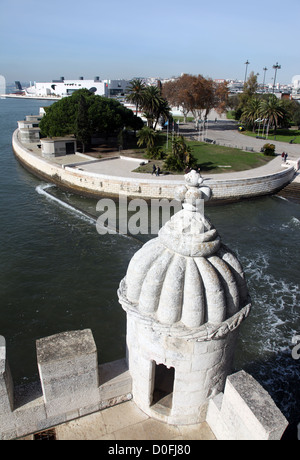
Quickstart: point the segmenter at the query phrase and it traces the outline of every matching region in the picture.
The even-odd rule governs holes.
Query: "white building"
[[[300,88],[300,75],[297,75],[292,78],[292,89],[296,91],[298,91]]]
[[[63,97],[71,95],[75,91],[81,89],[87,89],[93,92],[97,95],[108,97],[115,97],[124,95],[126,89],[129,83],[129,80],[102,80],[98,77],[91,79],[84,79],[84,77],[80,77],[76,80],[66,80],[63,76],[58,80],[52,80],[52,82],[43,82],[39,83],[35,82],[29,87],[25,89],[25,94],[29,96],[41,97],[54,96]]]

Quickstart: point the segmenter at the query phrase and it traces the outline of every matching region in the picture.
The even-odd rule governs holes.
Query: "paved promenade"
[[[206,137],[221,145],[231,146],[240,149],[253,148],[254,151],[259,152],[265,143],[269,142],[275,145],[277,154],[281,154],[284,150],[288,154],[287,167],[289,164],[289,160],[294,161],[300,159],[300,145],[277,142],[270,138],[268,140],[258,139],[244,135],[237,130],[237,122],[220,117],[215,123],[216,113],[213,111],[208,124],[208,128],[206,132]],[[139,179],[147,179],[151,178],[160,181],[182,181],[182,175],[162,175],[158,176],[133,172],[138,166],[139,162],[131,159],[113,159],[104,161],[96,160],[85,163],[85,160],[75,155],[71,156],[56,158],[54,162],[65,165],[78,162],[77,168],[92,173],[102,174],[110,176],[134,178]],[[220,180],[251,178],[272,174],[283,170],[283,165],[281,157],[277,156],[276,158],[265,165],[257,168],[236,172],[230,172],[213,174],[200,172],[205,179]],[[179,128],[179,133],[185,136],[196,140],[200,139],[193,123],[186,124],[181,124]]]
[[[292,144],[281,142],[274,140],[274,136],[272,136],[267,139],[259,139],[248,136],[238,131],[238,123],[235,121],[220,118],[216,123],[212,120],[209,120],[205,138],[206,137],[221,145],[231,146],[237,148],[244,149],[249,148],[249,149],[253,148],[254,151],[259,152],[265,143],[270,143],[275,145],[277,154],[281,154],[283,151],[288,153],[288,159],[293,160],[300,158],[300,144]],[[183,125],[182,134],[193,136],[195,140],[199,138],[194,128],[193,124]]]
[[[245,149],[246,147],[255,149],[254,151],[259,152],[265,143],[271,143],[275,145],[277,154],[281,154],[284,150],[288,155],[288,159],[293,160],[300,158],[300,144],[293,144],[285,143],[274,140],[274,136],[269,136],[268,139],[257,139],[246,135],[238,131],[238,122],[226,119],[225,115],[220,117],[214,110],[209,114],[208,128],[205,132],[205,137],[212,140],[221,145],[229,145],[236,148]],[[180,125],[180,132],[185,135],[190,136],[197,140],[199,137],[194,125],[194,123],[189,123],[184,125]],[[214,121],[217,117],[217,122]]]
[[[110,160],[94,162],[78,165],[79,169],[93,173],[102,174],[110,176],[121,177],[127,177],[139,179],[147,179],[151,178],[158,181],[162,180],[167,181],[182,181],[183,179],[182,175],[173,175],[171,174],[158,176],[133,172],[139,166],[136,161],[128,159],[127,160],[121,159],[112,159]],[[277,157],[265,165],[260,167],[243,171],[214,174],[201,172],[202,178],[217,180],[238,179],[262,176],[278,172],[283,170],[281,157]]]

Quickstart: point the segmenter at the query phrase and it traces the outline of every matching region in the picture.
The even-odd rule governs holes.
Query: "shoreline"
[[[184,184],[184,176],[180,179],[171,175],[153,178],[150,174],[136,173],[131,172],[136,166],[136,160],[123,159],[119,156],[113,159],[97,160],[91,157],[90,161],[77,154],[58,157],[50,160],[42,157],[41,152],[36,143],[23,144],[18,137],[19,129],[15,129],[12,138],[12,146],[14,154],[21,165],[31,173],[41,179],[54,184],[63,189],[77,194],[94,198],[109,197],[115,197],[121,195],[125,195],[130,198],[140,197],[145,199],[158,198],[173,199],[175,188]],[[212,190],[213,196],[210,204],[219,204],[233,202],[266,195],[272,195],[290,183],[296,176],[296,165],[282,167],[280,158],[276,157],[268,165],[237,173],[229,173],[201,175],[206,183]]]
[[[4,99],[8,98],[21,99],[43,100],[49,100],[56,101],[61,100],[61,97],[49,96],[36,96],[24,95],[6,94],[0,94],[0,98],[4,98]]]

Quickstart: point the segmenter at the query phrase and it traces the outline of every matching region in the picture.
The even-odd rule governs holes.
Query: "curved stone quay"
[[[51,182],[64,189],[83,195],[98,198],[105,196],[114,196],[125,195],[129,197],[158,198],[173,199],[175,188],[184,183],[184,176],[164,175],[158,177],[147,174],[133,172],[142,160],[134,159],[118,155],[114,158],[108,159],[97,159],[75,152],[74,154],[57,156],[50,159],[42,156],[40,142],[24,142],[21,138],[19,128],[13,133],[12,142],[13,150],[17,159],[28,170],[41,179]],[[298,161],[290,161],[283,165],[279,156],[266,165],[261,167],[245,171],[221,174],[203,174],[203,178],[212,191],[212,204],[237,201],[244,199],[276,193],[294,179],[298,166]]]

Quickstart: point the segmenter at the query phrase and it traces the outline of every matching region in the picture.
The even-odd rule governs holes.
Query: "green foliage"
[[[136,105],[136,114],[137,115],[139,107],[141,107],[144,99],[144,93],[146,86],[142,81],[142,80],[137,78],[130,81],[129,85],[127,89],[128,93],[126,97],[126,100]]]
[[[132,111],[126,108],[121,104],[115,100],[95,95],[87,90],[83,89],[74,92],[71,97],[66,97],[55,103],[46,109],[46,113],[40,123],[41,133],[42,137],[50,137],[63,136],[69,134],[73,134],[78,137],[82,142],[87,143],[93,134],[106,136],[118,134],[120,130],[125,127],[135,129],[140,129],[143,125],[142,120],[134,115]]]
[[[194,167],[196,164],[196,160],[192,154],[191,147],[188,146],[183,137],[184,136],[174,137],[174,139],[172,142],[172,153],[168,154],[168,155],[165,161],[164,167],[172,171],[183,171],[187,167]]]
[[[137,145],[141,147],[146,145],[147,149],[147,153],[149,153],[150,149],[154,147],[156,138],[157,138],[157,134],[154,129],[147,126],[145,126],[138,132],[137,136],[138,138]]]
[[[161,94],[161,89],[157,86],[147,86],[139,79],[133,79],[130,83],[127,89],[128,93],[126,99],[130,102],[135,104],[136,108],[136,114],[139,108],[144,111],[144,115],[147,120],[147,124],[149,128],[156,128],[159,119],[167,120],[171,115],[171,110],[166,99],[163,98]]]
[[[275,146],[274,144],[266,143],[265,145],[264,143],[263,149],[263,153],[266,155],[271,156],[275,156]]]
[[[151,159],[163,160],[164,159],[166,155],[164,151],[161,147],[155,146],[154,146],[148,150],[147,157]]]
[[[85,150],[85,145],[89,143],[91,136],[90,125],[88,117],[88,107],[85,99],[82,94],[79,100],[78,109],[75,118],[74,129],[74,133],[78,141],[82,142],[83,148],[83,153]]]

